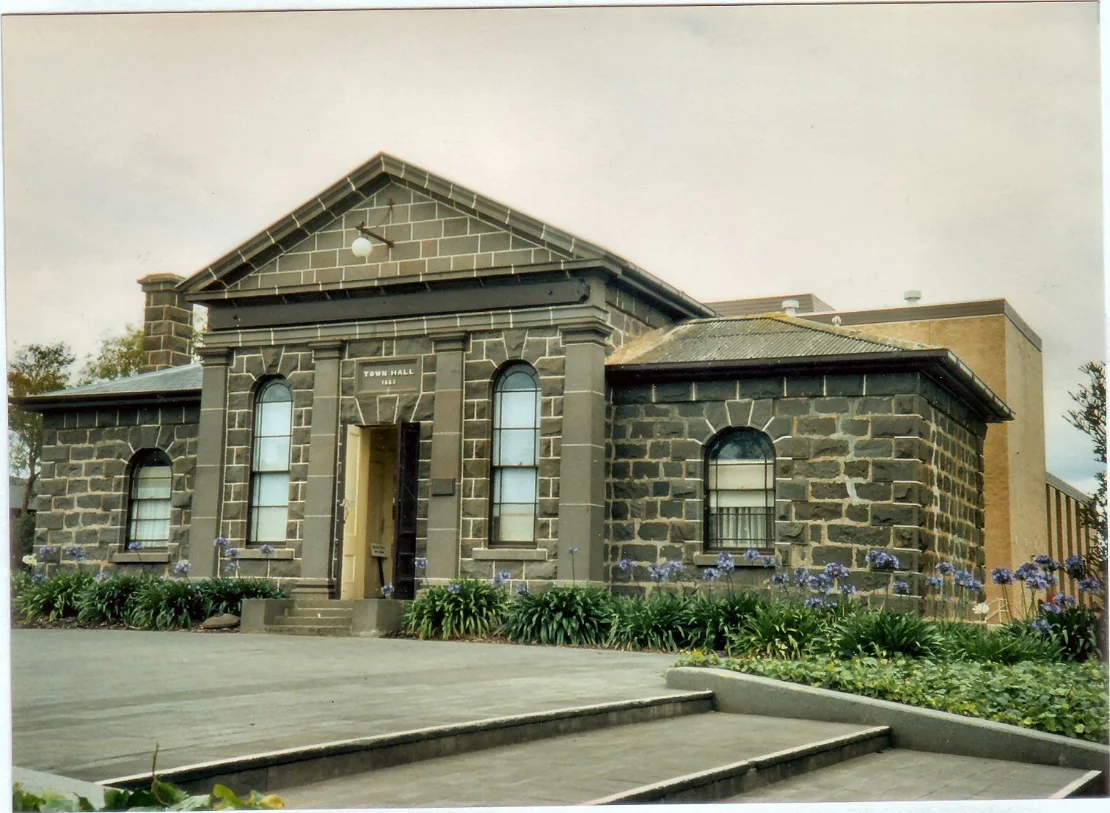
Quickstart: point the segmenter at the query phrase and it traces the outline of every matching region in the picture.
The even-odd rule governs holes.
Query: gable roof
[[[100,381],[77,387],[16,399],[16,404],[32,411],[39,411],[67,407],[95,406],[107,403],[117,404],[162,403],[178,402],[199,399],[203,372],[201,363],[193,363],[106,381]]]
[[[900,369],[932,368],[975,403],[990,420],[1010,420],[1014,415],[1007,405],[968,367],[949,350],[913,342],[873,336],[859,331],[823,325],[779,313],[754,316],[693,320],[655,330],[617,349],[605,363],[608,372],[654,375],[665,373],[688,377],[786,369],[828,370],[833,367],[841,369],[870,369],[894,372]]]
[[[448,204],[464,213],[548,247],[561,256],[569,256],[568,266],[581,267],[583,261],[595,261],[647,288],[684,314],[692,316],[712,316],[715,311],[628,261],[603,248],[386,153],[379,153],[285,216],[276,221],[177,286],[179,291],[188,294],[225,290],[234,280],[262,267],[355,207],[369,195],[388,183],[398,183],[440,202]]]

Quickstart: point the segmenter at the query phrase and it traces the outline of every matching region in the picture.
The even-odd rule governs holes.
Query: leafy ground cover
[[[946,661],[920,658],[855,656],[844,660],[830,655],[814,655],[795,660],[767,658],[730,658],[711,653],[692,653],[679,659],[677,666],[714,667],[1004,723],[1105,744],[1109,742],[1108,733],[1108,682],[1110,678],[1106,664],[1093,661],[1082,663],[1051,663],[1028,661],[1009,665],[987,661]]]

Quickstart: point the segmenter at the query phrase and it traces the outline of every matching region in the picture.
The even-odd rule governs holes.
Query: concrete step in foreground
[[[890,749],[726,798],[721,801],[740,803],[850,802],[976,800],[980,799],[1001,800],[1062,798],[1083,794],[1089,785],[1097,784],[1098,773],[1076,769],[899,749]]]
[[[341,637],[350,636],[352,632],[353,609],[342,602],[319,599],[297,600],[293,607],[282,615],[275,618],[273,623],[266,626],[266,632],[273,634]]]
[[[789,774],[879,750],[890,744],[887,728],[709,712],[649,722],[630,724],[446,757],[292,787],[271,787],[292,808],[546,805],[626,803],[669,799],[661,790],[687,793],[688,800],[721,798],[717,782],[733,773],[748,774],[754,766],[740,762],[770,757],[766,764],[754,768],[771,781],[784,771]],[[680,780],[680,786],[667,786],[667,780]]]

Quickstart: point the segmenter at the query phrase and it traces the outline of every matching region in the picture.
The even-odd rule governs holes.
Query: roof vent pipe
[[[787,299],[782,301],[781,306],[786,315],[791,316],[796,316],[798,308],[800,307],[800,302],[796,299]]]
[[[913,306],[918,304],[922,295],[920,290],[908,290],[904,292],[905,305]]]

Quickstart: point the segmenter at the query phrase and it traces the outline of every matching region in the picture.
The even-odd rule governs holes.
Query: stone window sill
[[[269,555],[263,554],[258,548],[238,548],[238,554],[234,557],[228,557],[225,552],[220,554],[221,560],[226,561],[233,558],[240,560],[270,560],[274,561],[291,560],[295,557],[293,548],[275,548],[273,552]]]
[[[761,559],[754,561],[744,560],[742,551],[721,551],[712,553],[699,553],[693,555],[693,564],[697,566],[717,566],[719,553],[724,552],[733,554],[735,568],[751,568],[774,569],[774,565],[765,564],[762,558],[773,558],[777,555],[771,551],[761,551]]]
[[[111,561],[116,564],[158,564],[170,562],[173,555],[169,550],[160,549],[158,550],[150,550],[139,552],[113,552],[111,555]]]
[[[546,548],[491,548],[483,549],[479,548],[473,550],[471,555],[473,560],[496,561],[546,561],[548,557]]]

